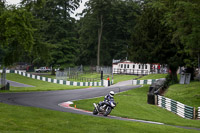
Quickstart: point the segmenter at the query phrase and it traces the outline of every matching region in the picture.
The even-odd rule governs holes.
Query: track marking
[[[83,112],[88,113],[92,114],[91,113],[93,112],[89,111],[80,109],[69,106],[74,103],[70,101],[67,102],[65,102],[58,104],[58,105],[62,107],[67,108],[74,110]]]
[[[145,123],[154,124],[160,125],[164,125],[164,123],[150,121],[140,120],[133,119],[120,117],[114,116],[109,115],[108,118],[120,119],[123,120],[132,121]],[[70,101],[66,102],[65,102],[58,104],[58,105],[64,108],[72,109],[73,110],[80,111],[86,113],[92,114],[94,112],[89,111],[76,108],[69,106],[74,103]],[[102,115],[97,115],[100,116]]]

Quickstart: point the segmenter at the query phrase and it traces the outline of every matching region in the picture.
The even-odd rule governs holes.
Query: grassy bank
[[[144,76],[143,75],[140,79],[139,76],[135,75],[125,75],[119,74],[115,74],[113,75],[114,83],[115,84],[122,81],[137,79],[140,80],[153,79],[157,79],[164,78],[168,75],[166,74],[152,74]],[[84,82],[86,82],[86,80],[90,80],[87,82],[91,81],[89,82],[99,82],[100,80],[100,76],[102,76],[98,73],[90,73],[86,74],[82,74],[77,77],[76,76],[72,79],[70,79],[68,78],[69,81]],[[57,78],[55,77],[57,76],[48,74],[46,75],[42,75],[40,76],[51,78]],[[104,80],[106,80],[108,76],[108,75],[104,75]],[[111,81],[112,79],[112,75],[109,75]],[[38,74],[40,75],[39,72]]]
[[[16,106],[4,104],[0,103],[0,132],[18,132],[22,133],[27,132],[46,132],[44,133],[53,132],[58,132],[83,133],[106,132],[106,133],[110,132],[121,133],[130,133],[134,132],[141,133],[170,133],[174,132],[179,133],[194,133],[198,131],[193,130],[189,130],[168,126],[161,125],[147,124],[135,122],[130,122],[111,119],[95,117],[91,116],[75,114],[55,111],[37,108],[30,107]]]
[[[166,74],[151,74],[144,76],[138,79],[138,80],[142,80],[153,79],[157,79],[164,78],[168,75]]]
[[[147,104],[147,94],[149,86],[143,86],[145,87],[134,89],[135,90],[130,90],[126,92],[120,93],[115,96],[115,101],[119,102],[119,103],[116,108],[115,108],[111,114],[112,115],[124,117],[131,118],[146,120],[155,121],[164,123],[172,125],[188,126],[193,127],[199,127],[200,129],[200,121],[196,120],[192,120],[184,119],[180,117],[173,113],[161,108],[154,105]],[[93,110],[93,106],[92,103],[96,103],[103,100],[103,96],[102,98],[98,98],[85,100],[77,101],[75,103],[78,108],[83,108],[83,109],[92,111]]]
[[[72,78],[67,77],[66,79],[65,77],[65,81],[67,79],[69,81],[84,82],[100,82],[101,74],[97,73],[84,73],[86,74],[82,74],[71,76],[70,77]],[[51,78],[56,79],[56,77],[57,76],[48,74],[42,75],[41,73],[41,76]],[[107,78],[106,74],[105,76],[104,74],[104,78]],[[36,73],[39,75],[40,75],[40,73]]]
[[[200,107],[200,82],[196,81],[191,82],[189,85],[183,84],[177,84],[170,86],[165,94],[166,97],[170,98],[185,104],[193,107]]]
[[[36,79],[28,78],[17,74],[9,73],[11,74],[6,74],[6,78],[9,80],[15,81],[21,83],[22,83],[34,86],[36,87],[15,87],[11,86],[10,89],[11,93],[13,91],[43,91],[56,90],[60,90],[75,89],[86,88],[88,87],[75,86],[71,86],[63,85],[52,83],[47,82],[38,80]]]
[[[100,82],[100,80],[101,74],[97,73],[86,73],[88,74],[83,74],[79,75],[79,77],[77,78],[73,77],[75,78],[71,79],[68,78],[69,81],[84,82],[87,80],[91,80],[89,81],[92,82],[94,78],[94,82]],[[121,81],[131,80],[139,77],[135,75],[123,75],[115,74],[113,75],[114,83],[122,82]],[[42,75],[41,73],[41,76],[45,77],[52,78],[56,79],[56,77],[57,76],[48,74]],[[104,75],[104,80],[106,80],[108,76],[108,75]],[[112,75],[109,75],[111,81],[112,79]],[[37,74],[40,75],[40,73]]]
[[[138,76],[134,75],[124,75],[114,74],[113,77],[114,80],[114,84],[119,82],[128,80],[132,80],[136,78],[138,78]]]

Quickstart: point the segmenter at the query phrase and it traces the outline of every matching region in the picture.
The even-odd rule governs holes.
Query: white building
[[[160,69],[160,65],[158,64],[146,64],[138,63],[134,63],[128,60],[121,60],[123,61],[117,60],[113,60],[112,69],[113,67],[113,73],[116,74],[130,74],[143,75],[147,75],[151,73],[152,73],[156,72],[155,73],[159,70],[157,69]]]

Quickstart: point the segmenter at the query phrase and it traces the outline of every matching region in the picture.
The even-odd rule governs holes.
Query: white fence
[[[102,81],[103,82],[80,82],[68,81],[55,79],[44,77],[38,76],[40,75],[35,75],[28,73],[20,71],[15,70],[14,73],[27,77],[35,79],[44,81],[54,83],[66,85],[79,86],[102,86],[106,84]]]
[[[146,84],[150,85],[159,79],[149,79],[147,80],[132,80],[132,84],[135,85]]]
[[[188,106],[179,102],[165,97],[158,95],[157,96],[157,102],[158,106],[159,106],[168,110],[169,111],[170,111],[184,118],[193,119],[195,119],[195,108],[190,106]],[[199,109],[200,111],[200,106]]]

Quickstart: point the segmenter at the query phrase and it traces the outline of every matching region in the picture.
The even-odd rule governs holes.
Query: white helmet
[[[114,97],[114,91],[110,91],[110,96],[113,97]]]

